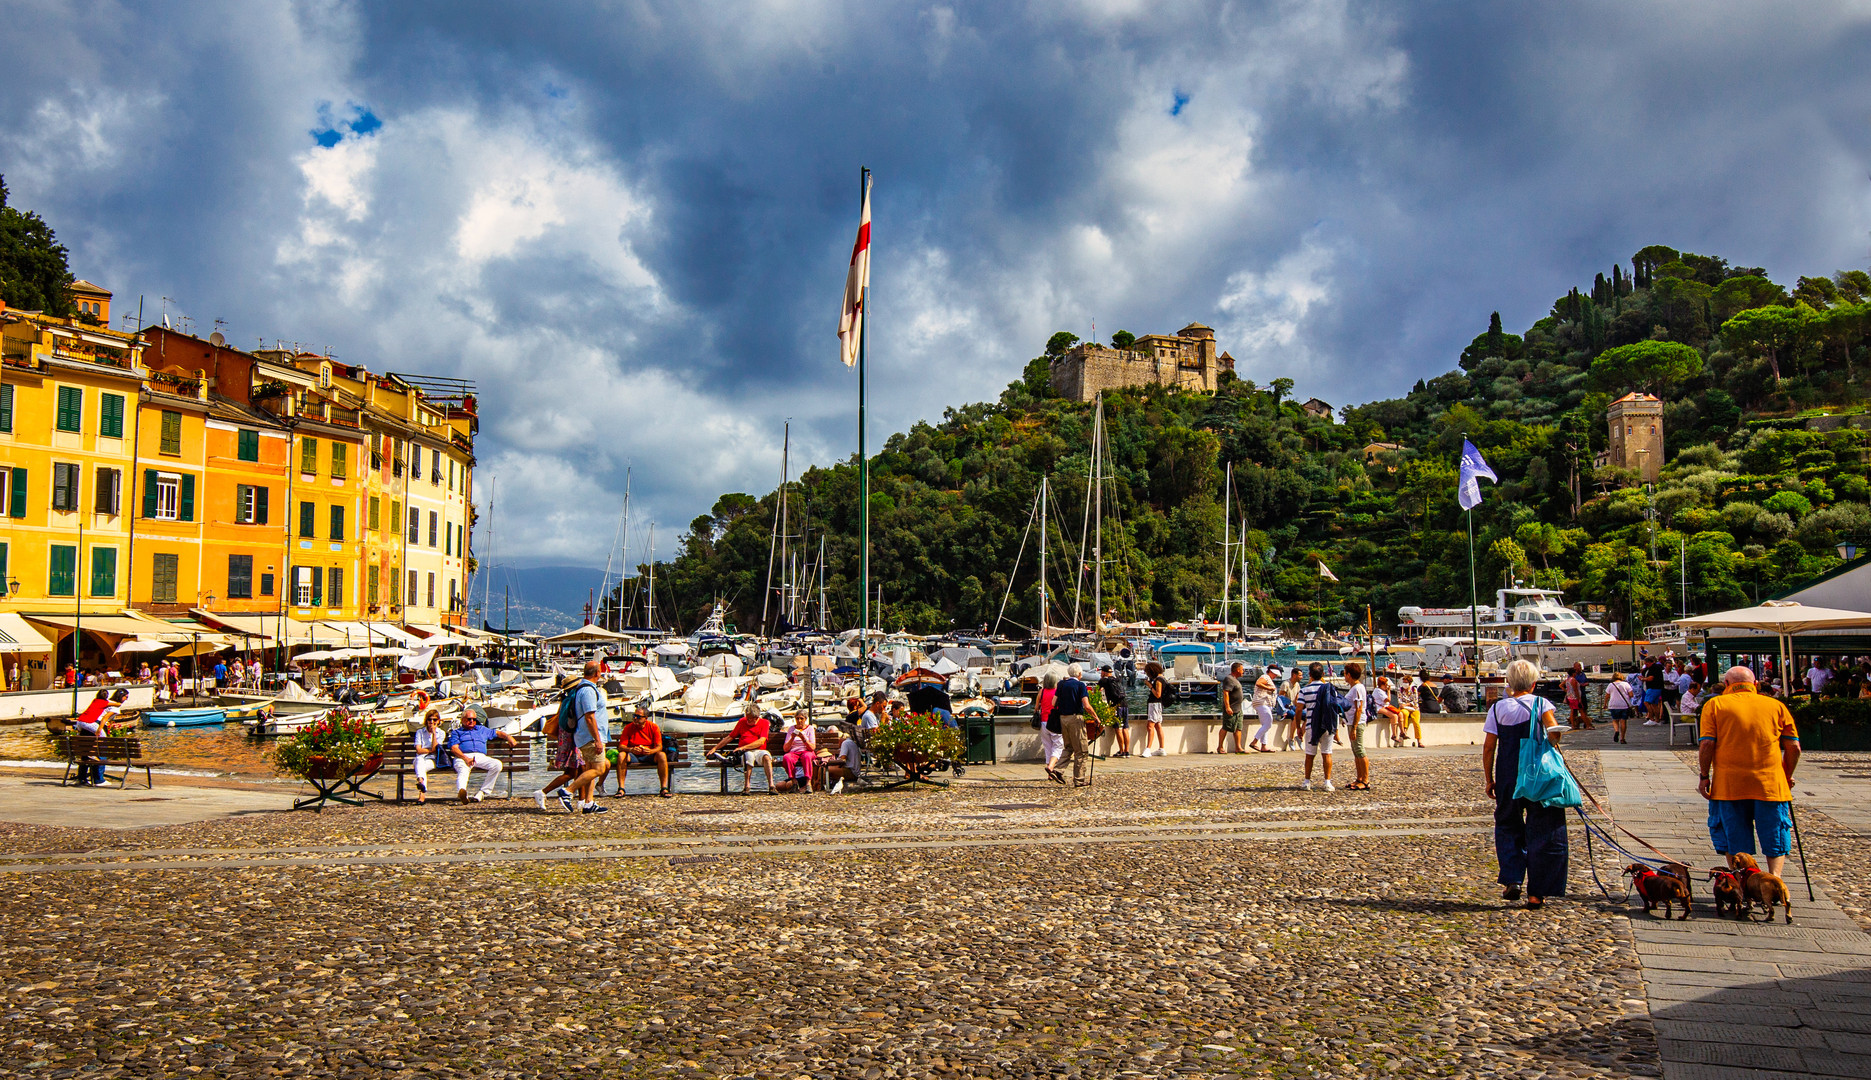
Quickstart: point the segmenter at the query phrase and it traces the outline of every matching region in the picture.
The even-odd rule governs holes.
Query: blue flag
[[[1478,480],[1484,477],[1492,482],[1498,482],[1497,476],[1471,441],[1465,439],[1459,469],[1458,502],[1462,509],[1470,510],[1480,503],[1481,498]]]

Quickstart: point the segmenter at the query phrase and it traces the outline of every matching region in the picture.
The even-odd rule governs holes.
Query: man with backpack
[[[584,665],[584,676],[569,692],[570,712],[562,705],[559,723],[564,724],[569,719],[574,726],[573,741],[581,771],[571,785],[581,812],[587,814],[608,812],[609,808],[595,803],[595,787],[608,769],[607,751],[609,740],[608,707],[603,693],[594,682],[601,673],[599,661],[591,660]]]
[[[1331,754],[1338,727],[1344,711],[1344,702],[1338,691],[1324,680],[1325,668],[1322,663],[1312,662],[1308,669],[1309,683],[1300,691],[1295,703],[1295,721],[1306,733],[1304,739],[1304,777],[1300,790],[1311,790],[1314,757],[1323,754],[1323,787],[1326,792],[1333,791]]]

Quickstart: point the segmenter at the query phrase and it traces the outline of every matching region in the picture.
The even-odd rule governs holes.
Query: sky
[[[785,0],[735,3],[266,0],[181,5],[10,0],[0,88],[0,165],[14,204],[41,212],[70,248],[73,272],[115,290],[117,313],[180,317],[245,347],[293,342],[373,369],[470,378],[480,389],[477,496],[496,516],[477,553],[507,562],[600,565],[613,545],[629,472],[633,564],[654,521],[660,554],[721,492],[772,490],[789,419],[794,467],[845,460],[856,450],[856,378],[838,360],[836,329],[864,165],[874,169],[870,445],[948,407],[996,397],[1057,329],[1099,339],[1210,324],[1246,379],[1295,378],[1298,393],[1342,405],[1396,395],[1445,370],[1496,309],[1513,331],[1543,316],[1554,299],[1652,242],[1764,267],[1783,282],[1871,262],[1871,3],[1350,3],[1208,3],[1173,0],[1000,0],[982,4]]]

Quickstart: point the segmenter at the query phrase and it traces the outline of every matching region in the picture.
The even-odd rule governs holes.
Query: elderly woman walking
[[[1044,770],[1048,778],[1059,784],[1064,784],[1064,777],[1058,770],[1057,765],[1064,752],[1063,725],[1052,715],[1058,681],[1057,674],[1049,673],[1042,678],[1042,687],[1035,706],[1035,718],[1038,724]]]
[[[1563,732],[1550,701],[1533,693],[1539,670],[1528,660],[1515,660],[1506,669],[1508,695],[1491,706],[1485,718],[1482,763],[1487,795],[1495,800],[1495,838],[1503,900],[1519,900],[1524,879],[1530,909],[1542,907],[1546,898],[1565,895],[1568,870],[1568,849],[1564,808],[1546,807],[1514,796],[1523,739],[1545,737],[1558,747]]]

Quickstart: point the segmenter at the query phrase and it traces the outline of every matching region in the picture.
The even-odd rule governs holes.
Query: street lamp
[[[1848,540],[1837,543],[1837,552],[1843,561],[1849,562],[1855,558],[1858,552],[1858,545],[1854,542]]]
[[[10,596],[18,592],[20,588],[20,582],[18,578],[9,576],[5,580],[5,595]]]

